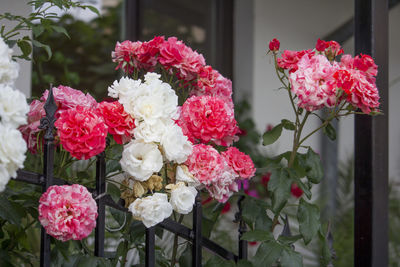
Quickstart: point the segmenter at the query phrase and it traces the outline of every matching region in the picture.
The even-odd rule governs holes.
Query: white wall
[[[29,98],[31,94],[31,62],[24,60],[16,60],[20,65],[19,77],[16,82],[16,88],[23,92]],[[0,13],[2,14],[8,12],[15,15],[20,15],[25,16],[32,12],[27,4],[28,0],[17,0],[19,1],[11,0],[1,0],[0,5]],[[2,26],[3,24],[7,27],[4,29],[11,29],[11,23],[7,21],[3,20],[0,23]],[[16,56],[21,54],[18,47],[14,45],[13,49]]]

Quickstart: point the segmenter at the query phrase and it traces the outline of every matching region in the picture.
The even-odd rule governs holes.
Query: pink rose
[[[132,42],[128,40],[125,41],[121,43],[117,42],[116,46],[115,47],[115,51],[112,52],[112,61],[118,63],[116,70],[120,68],[124,71],[124,72],[129,74],[133,72],[133,71],[135,67],[136,69],[138,64],[135,58],[137,51],[141,48],[142,42],[138,41],[136,42]]]
[[[317,110],[325,106],[328,107],[334,107],[336,100],[336,82],[333,76],[339,68],[336,63],[331,64],[325,56],[317,54],[311,57],[304,55],[298,63],[298,69],[289,75],[289,79],[291,86],[291,90],[298,96],[298,106],[309,111]]]
[[[33,154],[37,154],[38,145],[42,145],[43,140],[37,141],[38,134],[42,130],[38,128],[40,124],[40,119],[45,117],[44,103],[37,100],[33,100],[30,105],[30,110],[28,113],[28,124],[23,126],[19,127],[20,132],[21,132],[23,137],[27,144],[28,150]]]
[[[208,185],[216,182],[220,177],[224,170],[225,166],[225,161],[223,157],[218,153],[218,151],[209,145],[199,144],[193,146],[192,154],[190,155],[185,163],[188,167],[191,174],[193,174],[196,179],[203,184]]]
[[[183,105],[181,111],[181,120],[187,129],[195,139],[205,143],[212,141],[217,144],[226,146],[233,142],[235,136],[239,129],[235,120],[233,111],[228,104],[218,97],[204,96],[191,96]]]
[[[224,152],[222,152],[222,155],[226,160],[228,164],[241,178],[245,178],[248,179],[254,176],[256,170],[254,166],[254,164],[250,157],[244,153],[240,151],[235,147],[230,147],[229,149]]]
[[[81,240],[89,235],[96,226],[96,219],[98,215],[96,203],[92,196],[85,187],[77,184],[74,185],[50,186],[45,193],[44,192],[39,201],[39,220],[47,233],[55,238],[64,242],[68,240]]]
[[[55,127],[57,128],[57,132],[64,149],[68,151],[74,157],[78,159],[88,159],[104,151],[106,145],[107,127],[102,117],[97,114],[94,110],[80,106],[75,107],[77,108],[69,109],[60,114],[60,116],[55,123]]]
[[[53,92],[54,98],[58,107],[57,116],[64,111],[79,106],[90,108],[94,108],[98,105],[96,101],[88,92],[86,95],[81,91],[71,88],[67,86],[60,85],[59,87],[54,87]],[[40,99],[44,103],[47,99],[49,92],[50,91],[46,90]]]

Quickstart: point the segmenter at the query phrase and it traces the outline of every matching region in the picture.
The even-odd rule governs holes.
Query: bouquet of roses
[[[231,145],[238,139],[237,134],[239,129],[235,120],[231,81],[224,77],[205,63],[204,57],[173,37],[166,40],[162,37],[156,37],[148,42],[137,42],[125,41],[116,45],[112,58],[118,64],[116,69],[122,69],[126,75],[112,84],[108,89],[109,96],[115,99],[99,103],[90,95],[66,86],[53,87],[51,94],[57,105],[55,128],[56,132],[55,140],[60,156],[57,174],[68,177],[67,168],[79,160],[92,160],[93,156],[118,146],[122,148],[117,165],[107,177],[109,182],[120,186],[121,197],[135,218],[142,221],[146,227],[151,227],[169,217],[173,211],[186,215],[191,212],[198,190],[204,189],[217,201],[226,202],[233,193],[238,191],[238,180],[249,179],[256,173],[252,159]],[[39,218],[48,233],[60,240],[81,239],[87,236],[96,225],[96,204],[86,188],[79,184],[84,183],[77,178],[74,185],[52,186],[40,198]],[[43,130],[39,128],[41,118],[45,116],[43,107],[50,94],[47,89],[39,100],[31,101],[27,124],[19,127],[31,153],[41,152],[43,144]]]

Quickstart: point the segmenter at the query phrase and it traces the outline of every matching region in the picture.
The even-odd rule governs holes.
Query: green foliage
[[[33,11],[26,17],[16,15],[9,13],[0,14],[0,21],[5,20],[15,22],[16,25],[10,29],[6,29],[4,25],[0,28],[0,35],[9,46],[13,47],[16,43],[20,49],[22,54],[16,57],[28,60],[32,50],[32,46],[44,49],[48,55],[48,59],[50,59],[52,54],[50,46],[33,39],[29,35],[29,30],[32,30],[34,38],[37,38],[46,32],[47,33],[58,32],[63,34],[68,37],[69,36],[65,28],[56,25],[54,19],[59,18],[56,14],[48,11],[50,8],[55,7],[65,10],[72,8],[88,9],[99,15],[98,10],[92,6],[79,3],[81,2],[66,0],[33,0],[28,2],[28,5],[32,7]]]
[[[336,131],[334,127],[333,127],[331,123],[328,123],[323,129],[323,133],[331,140],[333,141],[336,140]]]
[[[308,244],[316,234],[318,231],[320,227],[320,215],[318,207],[315,205],[307,202],[303,199],[300,199],[300,204],[298,210],[297,216],[299,223],[299,229],[305,243],[306,244]]]
[[[263,145],[266,146],[272,144],[276,141],[277,141],[280,136],[281,136],[282,130],[282,124],[279,124],[274,127],[274,128],[269,131],[265,132],[263,135]]]
[[[115,70],[115,65],[111,60],[111,53],[120,37],[120,14],[121,10],[120,5],[107,10],[104,16],[96,18],[88,23],[75,19],[69,15],[64,15],[59,21],[54,24],[56,30],[41,33],[36,39],[39,43],[50,44],[54,53],[50,60],[47,51],[34,46],[33,55],[34,63],[32,77],[32,95],[38,97],[42,94],[43,90],[47,88],[51,82],[56,86],[61,85],[65,85],[88,92],[98,100],[101,100],[107,97],[107,89],[119,75]],[[69,39],[65,35],[63,29],[68,33]],[[61,41],[60,40],[68,41],[68,45]]]

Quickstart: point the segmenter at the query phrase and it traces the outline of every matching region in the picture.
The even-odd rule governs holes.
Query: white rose
[[[135,219],[141,220],[147,228],[151,227],[163,221],[164,219],[169,217],[172,213],[172,205],[168,202],[168,198],[166,194],[162,193],[154,193],[153,195],[143,198],[137,198],[134,202],[130,204],[129,209]]]
[[[7,45],[0,36],[0,84],[9,84],[9,85],[13,84],[16,79],[18,76],[19,67],[18,63],[14,62],[12,59],[12,54],[13,50],[7,46]]]
[[[166,131],[167,129],[167,125],[174,124],[174,122],[170,119],[159,119],[153,124],[151,124],[145,121],[139,122],[139,123],[135,128],[133,132],[134,134],[135,139],[142,140],[147,143],[155,142],[159,143],[160,142],[163,135]]]
[[[146,121],[147,123],[154,124],[158,120],[165,117],[163,106],[164,100],[162,94],[157,94],[159,95],[153,94],[155,95],[144,95],[137,98],[137,100],[134,104],[133,111],[133,116],[137,119]]]
[[[183,133],[182,128],[175,124],[170,124],[172,125],[168,125],[161,139],[161,144],[163,148],[165,155],[168,160],[177,162],[178,163],[182,163],[186,161],[188,156],[192,153],[192,144]]]
[[[158,79],[160,75],[153,73],[147,73],[145,82],[141,84],[133,90],[122,99],[121,96],[119,101],[123,104],[126,111],[136,119],[140,121],[143,120],[151,124],[160,119],[166,119],[177,118],[177,112],[178,98],[174,91],[169,84],[165,83]]]
[[[17,128],[19,126],[27,123],[27,115],[26,115],[29,111],[29,107],[26,101],[24,94],[17,90],[12,89],[10,86],[0,84],[0,115],[2,123],[9,124],[13,127]]]
[[[144,79],[146,84],[150,84],[154,82],[160,83],[161,85],[162,81],[160,79],[161,75],[156,73],[150,72],[149,72],[144,75]]]
[[[119,98],[121,103],[132,94],[139,88],[141,84],[141,80],[134,80],[130,78],[126,77],[122,77],[119,81],[115,80],[113,84],[114,85],[109,86],[108,89],[108,95],[111,97],[115,98]]]
[[[136,180],[141,181],[145,181],[155,172],[159,172],[163,165],[163,159],[157,145],[152,143],[143,143],[137,140],[133,140],[124,147],[120,163],[123,170],[133,176]]]
[[[170,202],[174,210],[181,214],[187,214],[191,212],[192,211],[195,200],[195,198],[197,194],[197,190],[193,187],[188,187],[183,184],[182,182],[175,185],[171,192]]]
[[[201,184],[189,171],[187,166],[185,165],[178,165],[176,169],[176,182],[184,182],[188,184],[190,186],[197,187],[201,185]]]
[[[4,190],[4,187],[7,183],[10,177],[16,177],[16,172],[20,167],[22,169],[25,158],[25,154],[27,150],[26,144],[20,132],[9,125],[4,125],[0,123],[0,181],[0,189]]]

